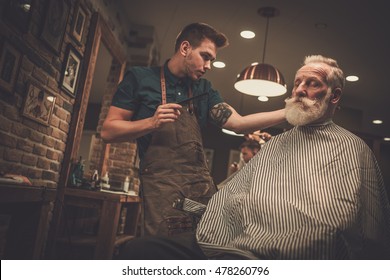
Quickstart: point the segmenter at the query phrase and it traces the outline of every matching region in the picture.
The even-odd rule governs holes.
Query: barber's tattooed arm
[[[220,104],[216,104],[210,111],[210,115],[211,119],[215,122],[215,124],[221,127],[224,125],[232,114],[232,111],[229,105],[225,103],[218,103]]]

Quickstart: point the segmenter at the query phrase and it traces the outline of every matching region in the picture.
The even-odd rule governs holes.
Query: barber
[[[213,89],[210,82],[202,77],[211,67],[211,62],[216,58],[217,50],[228,45],[226,36],[205,23],[194,23],[186,26],[177,36],[174,55],[161,67],[132,67],[126,74],[115,93],[106,119],[102,127],[101,136],[107,142],[118,142],[136,139],[140,158],[141,195],[143,203],[141,235],[171,235],[187,231],[194,231],[197,221],[181,211],[172,208],[172,202],[179,198],[188,198],[206,204],[216,190],[205,159],[200,128],[210,121],[217,126],[232,130],[238,133],[248,133],[283,122],[285,118],[284,109],[275,111],[241,116],[230,106],[224,102],[218,91]]]

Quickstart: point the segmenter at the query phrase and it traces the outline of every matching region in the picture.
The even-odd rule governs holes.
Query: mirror
[[[82,103],[85,110],[85,115],[83,129],[81,133],[76,159],[80,159],[80,155],[84,160],[84,178],[90,179],[95,170],[102,177],[108,170],[107,162],[109,157],[110,145],[103,142],[100,136],[101,127],[106,117],[111,101],[113,95],[120,80],[122,79],[125,65],[125,58],[116,40],[101,17],[97,16],[97,27],[95,31],[94,41],[90,48],[91,52],[90,62],[88,66],[87,76],[85,85],[87,87],[83,94],[88,93],[88,99],[84,98]]]
[[[88,139],[88,133],[91,139],[87,141],[87,153],[86,158],[92,158],[89,153],[91,145],[88,142],[93,139],[93,148],[94,166],[92,167],[92,159],[89,163],[89,168],[97,169],[100,175],[106,171],[110,148],[110,144],[105,144],[100,138],[100,132],[102,123],[105,118],[111,103],[111,98],[119,82],[123,77],[125,68],[126,58],[125,54],[105,22],[98,13],[94,13],[90,22],[88,37],[82,62],[82,69],[80,73],[79,82],[74,102],[71,120],[68,135],[67,144],[65,148],[63,161],[57,188],[57,199],[53,210],[52,223],[48,234],[47,251],[49,255],[55,256],[56,241],[61,225],[62,210],[65,198],[67,192],[71,193],[75,190],[69,187],[72,180],[72,163],[78,159],[79,155],[84,152],[84,139]],[[92,108],[97,106],[96,111],[98,111],[98,122],[90,123],[88,119],[90,114],[88,107]],[[100,74],[109,78],[107,79],[100,79],[106,82],[103,86],[96,83],[100,78]],[[97,87],[103,87],[103,96],[99,97],[95,89]],[[104,62],[101,58],[106,56],[110,62]],[[87,105],[100,102],[100,108],[96,105]],[[94,137],[90,134],[91,129],[95,132]],[[100,101],[96,101],[97,97]]]
[[[57,199],[54,207],[51,227],[48,235],[47,252],[50,255],[55,253],[55,243],[60,225],[60,220],[64,198],[70,184],[72,168],[72,164],[78,157],[84,144],[82,139],[88,137],[84,133],[84,126],[86,131],[92,130],[93,125],[95,132],[94,142],[99,138],[100,127],[111,102],[111,97],[119,82],[122,78],[124,72],[126,59],[125,54],[105,22],[98,13],[94,13],[90,22],[87,42],[85,48],[79,80],[79,85],[76,93],[68,135],[67,144],[64,152],[64,156],[57,189]],[[93,84],[95,79],[100,79],[97,76],[100,71],[108,71],[109,78],[106,82],[103,95],[100,104],[98,123],[84,125],[89,115],[87,111],[91,97],[91,103],[95,103],[94,88]],[[93,155],[96,156],[96,168],[100,174],[105,171],[107,164],[108,153],[110,146],[100,141],[99,144],[99,151],[93,151]],[[106,67],[100,67],[101,61],[99,57],[103,57],[107,51],[110,55],[111,63],[107,63]],[[108,75],[105,72],[101,75]]]
[[[109,78],[111,65],[113,58],[104,43],[100,44],[98,55],[96,59],[96,64],[93,78],[86,112],[84,125],[80,142],[80,147],[78,153],[77,158],[82,158],[84,163],[84,170],[87,174],[97,170],[101,172],[99,164],[100,162],[99,158],[94,151],[96,143],[99,142],[99,135],[98,131],[99,123],[99,119],[104,101],[105,92],[108,90],[109,83],[107,82]]]
[[[107,169],[107,161],[109,153],[110,145],[104,143],[100,137],[100,130],[109,108],[112,96],[119,82],[123,76],[126,58],[121,47],[105,22],[98,13],[95,13],[91,20],[91,24],[83,60],[83,70],[80,79],[80,86],[76,97],[69,136],[74,141],[70,146],[71,151],[64,161],[64,166],[67,166],[67,170],[63,173],[65,186],[72,186],[72,163],[76,162],[81,156],[85,159],[84,178],[88,178],[91,174],[91,170],[98,170],[99,175],[105,173]]]

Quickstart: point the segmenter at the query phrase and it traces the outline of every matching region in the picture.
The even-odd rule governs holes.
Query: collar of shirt
[[[183,78],[179,78],[174,75],[169,69],[168,66],[168,61],[170,60],[167,60],[164,64],[164,73],[167,84],[168,83],[174,86],[179,85],[184,86],[188,86],[191,84],[191,80],[187,77]]]
[[[314,127],[325,126],[333,122],[332,119],[327,119],[320,123],[316,123],[305,125],[309,127]]]

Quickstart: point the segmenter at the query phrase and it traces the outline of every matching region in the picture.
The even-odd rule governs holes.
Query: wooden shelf
[[[68,187],[65,191],[65,196],[70,196],[75,197],[95,199],[100,201],[101,200],[107,200],[125,203],[127,202],[129,203],[133,202],[137,203],[141,201],[140,197],[139,196],[135,196],[127,195],[123,193],[119,192],[117,193],[102,191],[92,191]]]
[[[19,184],[0,184],[0,203],[28,202],[37,202],[54,201],[56,193],[55,189],[52,189],[44,187],[39,187],[27,185]]]
[[[44,250],[49,224],[49,218],[56,195],[56,190],[51,188],[41,187],[19,184],[6,184],[0,183],[0,214],[9,217],[9,223],[5,229],[4,252],[2,252],[2,259],[40,259],[44,257]]]
[[[135,238],[141,209],[141,199],[137,196],[130,196],[122,193],[118,193],[85,190],[72,188],[67,188],[65,191],[61,221],[62,235],[57,240],[59,247],[68,245],[72,246],[72,249],[75,253],[76,247],[90,247],[94,253],[90,258],[99,259],[111,259],[115,248],[128,241]],[[118,234],[118,228],[120,224],[123,225],[120,232],[124,234]],[[88,230],[88,234],[84,233]]]

